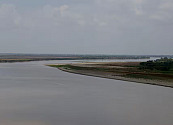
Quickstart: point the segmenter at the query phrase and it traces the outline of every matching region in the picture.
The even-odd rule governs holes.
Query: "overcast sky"
[[[0,0],[0,53],[37,53],[72,54],[173,54],[173,0]]]

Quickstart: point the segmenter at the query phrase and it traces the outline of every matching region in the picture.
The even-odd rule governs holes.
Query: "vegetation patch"
[[[165,58],[158,59],[154,61],[141,62],[140,65],[140,67],[138,67],[142,70],[148,69],[151,70],[166,71],[164,72],[168,71],[173,72],[173,59],[169,59],[165,57]]]

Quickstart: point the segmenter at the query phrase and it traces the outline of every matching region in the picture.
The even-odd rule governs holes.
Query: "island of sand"
[[[139,62],[87,62],[89,63],[84,63],[66,64],[59,64],[49,65],[47,66],[55,67],[63,71],[84,75],[99,77],[112,79],[128,81],[139,83],[142,83],[156,85],[168,87],[173,87],[173,74],[172,70],[170,71],[165,71],[142,69],[139,68],[141,63]]]

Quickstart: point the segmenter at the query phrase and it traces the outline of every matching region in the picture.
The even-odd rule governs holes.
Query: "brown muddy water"
[[[173,125],[173,89],[164,87],[143,84],[109,79],[99,78],[68,73],[61,71],[57,69],[45,66],[42,64],[69,62],[67,61],[43,61],[41,62],[13,63],[0,64],[0,125]]]

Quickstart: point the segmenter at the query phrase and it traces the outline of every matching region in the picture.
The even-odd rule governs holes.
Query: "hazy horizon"
[[[15,0],[0,0],[0,53],[47,54],[101,54],[124,55],[173,55],[173,50],[172,48],[173,44],[172,40],[173,38],[172,32],[173,32],[173,0],[120,0],[70,0],[50,0],[31,0],[27,1]]]
[[[173,54],[105,54],[99,53],[101,54],[96,54],[90,53],[92,54],[79,53],[75,54],[69,53],[0,53],[0,55],[87,55],[96,56],[94,55],[98,56],[96,55],[101,56],[152,56],[150,57],[155,56],[160,56],[158,57],[163,56],[171,56],[172,58]]]

